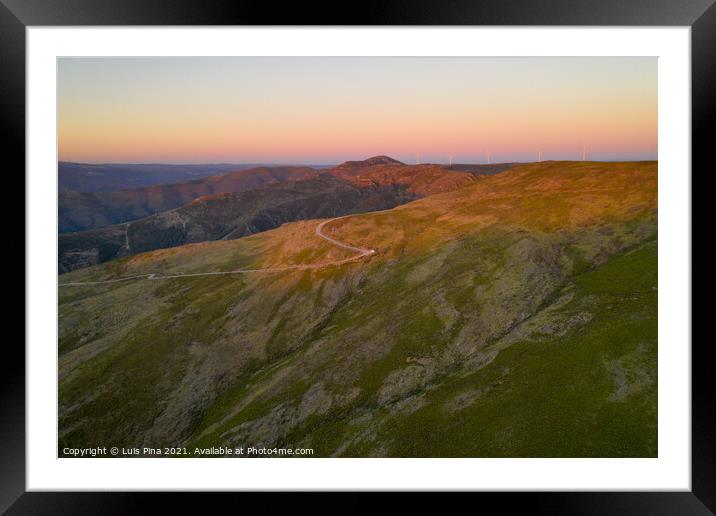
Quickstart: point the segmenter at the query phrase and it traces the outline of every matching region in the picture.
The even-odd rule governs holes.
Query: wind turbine
[[[416,164],[420,164],[420,153],[418,153],[420,152],[416,153]]]
[[[540,149],[538,149],[538,162],[541,162],[542,158],[542,150]]]
[[[586,161],[586,159],[587,151],[585,146],[583,146],[581,155],[581,159],[582,161]]]
[[[488,150],[486,151],[487,159],[487,163],[490,164],[491,164],[491,154],[490,150]]]
[[[452,154],[449,154],[449,166],[452,166]]]

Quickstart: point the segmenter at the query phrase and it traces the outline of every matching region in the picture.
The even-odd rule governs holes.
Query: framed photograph
[[[4,1],[0,6],[4,129],[13,199],[25,192],[25,350],[13,345],[4,365],[1,508],[10,514],[86,512],[88,500],[103,513],[132,511],[136,494],[99,491],[499,491],[498,504],[550,513],[710,514],[716,506],[712,375],[703,349],[692,345],[692,169],[705,164],[713,112],[716,9],[709,0],[682,3],[605,2],[595,10],[587,2],[521,3],[418,2],[407,13],[392,4],[364,8],[352,20],[305,5],[277,13],[250,3],[231,5],[69,1],[64,3]]]

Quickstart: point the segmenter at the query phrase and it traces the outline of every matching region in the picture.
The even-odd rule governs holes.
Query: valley
[[[89,194],[80,193],[60,194],[60,229],[71,218],[89,220],[103,227],[87,231],[61,234],[59,238],[59,269],[61,273],[135,253],[209,240],[232,239],[274,228],[285,222],[379,210],[396,206],[424,196],[453,190],[477,180],[481,172],[452,171],[440,165],[406,165],[384,156],[377,156],[360,162],[350,162],[321,172],[305,167],[261,167],[190,182],[157,186],[141,189]],[[112,218],[127,222],[111,225],[105,223]]]
[[[286,181],[314,178],[318,177],[318,171],[307,167],[253,167],[184,182],[153,185],[128,189],[120,189],[109,192],[59,191],[59,232],[64,233],[88,230],[142,218],[151,214],[175,208],[188,203],[199,197],[232,192],[249,190]]]

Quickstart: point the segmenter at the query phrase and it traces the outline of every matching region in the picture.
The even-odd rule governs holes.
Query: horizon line
[[[227,165],[286,166],[336,166],[348,162],[358,162],[367,160],[373,157],[355,160],[346,160],[338,162],[327,162],[323,163],[317,162],[285,161],[204,161],[191,162],[169,161],[79,161],[58,159],[57,163],[85,165],[159,165],[192,166]],[[399,162],[405,165],[413,166],[420,165],[444,165],[448,166],[465,165],[491,165],[519,163],[524,164],[554,162],[590,162],[595,163],[599,162],[610,163],[625,162],[623,163],[636,162],[658,161],[658,158],[624,159],[546,159],[530,161],[511,160],[490,163],[469,161],[453,161],[452,165],[447,161],[428,161],[420,163]]]

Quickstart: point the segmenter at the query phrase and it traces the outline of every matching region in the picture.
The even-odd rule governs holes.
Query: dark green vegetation
[[[277,446],[314,448],[316,456],[657,456],[657,276],[656,163],[548,163],[519,166],[444,194],[430,196],[384,212],[339,219],[325,229],[339,240],[378,249],[378,253],[364,261],[312,270],[261,274],[180,278],[60,289],[60,447],[110,443],[117,446]],[[87,281],[155,272],[164,274],[335,261],[351,254],[315,237],[315,221],[304,221],[236,240],[183,246],[124,258],[64,275],[62,281]]]
[[[657,377],[657,245],[652,241],[600,267],[577,276],[541,312],[485,350],[487,356],[493,350],[502,350],[490,364],[476,371],[465,370],[444,379],[438,387],[418,391],[410,398],[416,412],[392,418],[378,431],[378,439],[390,443],[390,453],[399,456],[422,456],[428,449],[431,456],[566,457],[597,456],[631,457],[657,456]]]

